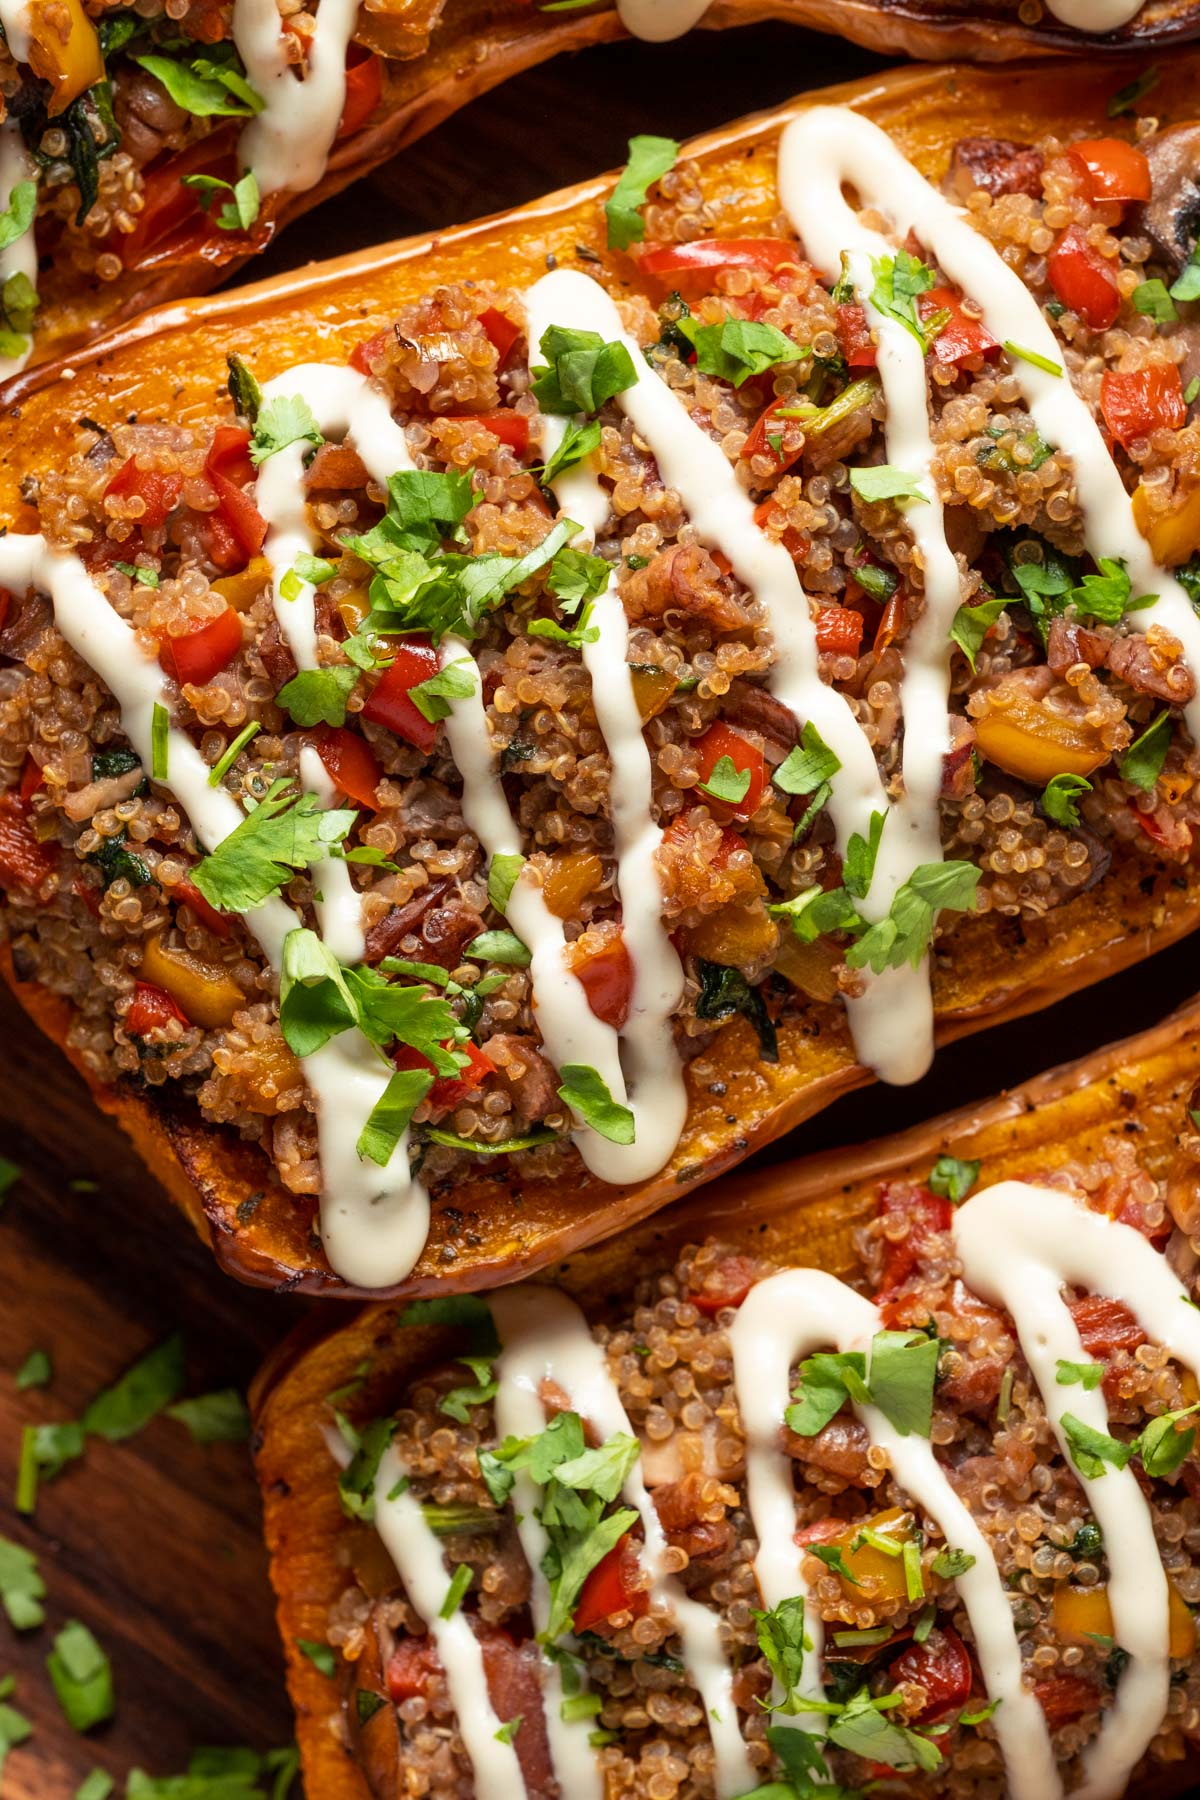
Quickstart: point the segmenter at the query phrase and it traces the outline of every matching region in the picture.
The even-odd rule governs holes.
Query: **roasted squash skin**
[[[683,1246],[710,1235],[772,1261],[796,1260],[847,1278],[859,1267],[853,1232],[873,1216],[881,1181],[921,1181],[941,1153],[981,1160],[985,1182],[1025,1176],[1096,1156],[1106,1136],[1132,1118],[1139,1123],[1139,1158],[1151,1174],[1167,1175],[1191,1095],[1200,1040],[1200,1003],[1192,1002],[1155,1029],[1030,1081],[1002,1096],[863,1146],[773,1166],[721,1184],[551,1272],[550,1278],[595,1314],[650,1271],[670,1267]],[[328,1330],[319,1318],[290,1336],[263,1368],[252,1390],[256,1458],[278,1615],[306,1782],[324,1800],[369,1800],[368,1786],[330,1728],[341,1707],[340,1692],[295,1648],[299,1639],[327,1641],[328,1613],[347,1582],[339,1548],[351,1527],[341,1511],[320,1426],[325,1399],[371,1358],[369,1408],[385,1411],[421,1367],[438,1358],[451,1340],[432,1328],[394,1329],[392,1308],[366,1307],[348,1324]],[[1184,1792],[1195,1778],[1195,1763],[1137,1785],[1139,1796]]]
[[[594,9],[555,15],[522,0],[446,0],[414,7],[362,7],[353,41],[381,55],[382,96],[371,122],[334,147],[320,183],[265,210],[253,243],[215,231],[200,251],[150,258],[143,267],[124,271],[115,281],[84,283],[52,266],[43,275],[33,358],[37,364],[74,352],[101,333],[170,300],[207,291],[244,266],[294,220],[375,169],[479,95],[556,55],[626,36],[613,0],[599,0]],[[1099,38],[1062,28],[1049,15],[1035,27],[1022,26],[1010,0],[786,0],[713,0],[701,23],[708,31],[773,19],[835,34],[882,53],[933,60],[959,56],[993,63],[1063,48],[1109,53],[1170,47],[1200,36],[1200,0],[1149,0],[1129,27]]]
[[[516,287],[540,274],[549,253],[569,267],[578,245],[600,245],[607,177],[555,195],[533,207],[449,232],[435,242],[412,240],[142,318],[75,359],[69,385],[48,368],[20,376],[0,454],[0,518],[14,531],[36,530],[36,515],[21,499],[22,484],[43,469],[65,464],[79,416],[187,417],[210,409],[230,351],[248,357],[263,380],[298,361],[343,359],[409,300],[441,280],[487,277]],[[396,1291],[411,1294],[474,1289],[521,1278],[646,1217],[694,1185],[712,1179],[871,1076],[854,1058],[840,1005],[798,998],[779,1022],[780,1060],[761,1063],[749,1026],[740,1019],[721,1029],[709,1055],[717,1073],[691,1094],[688,1122],[672,1160],[657,1177],[632,1189],[612,1188],[582,1174],[568,1189],[544,1181],[517,1190],[491,1166],[434,1199],[430,1241],[412,1274]],[[1036,922],[966,921],[936,961],[935,997],[942,1042],[1046,1005],[1162,948],[1200,925],[1200,871],[1176,866],[1155,876],[1145,860],[1120,860],[1098,885]],[[132,1084],[96,1095],[124,1126],[155,1173],[197,1228],[210,1235],[220,1265],[247,1283],[344,1296],[347,1286],[330,1272],[314,1233],[315,1202],[284,1193],[258,1150]],[[810,96],[810,102],[854,102],[894,133],[904,150],[936,180],[957,138],[1003,121],[1006,132],[1035,137],[1077,119],[1080,130],[1096,122],[1095,75],[1090,65],[1066,63],[1021,70],[913,69]],[[709,190],[736,185],[742,206],[729,228],[748,235],[775,217],[775,142],[794,107],[711,134],[688,147]],[[1200,51],[1179,56],[1163,73],[1157,104],[1163,117],[1184,115],[1200,65]],[[58,1001],[16,979],[6,954],[2,971],[27,1011],[65,1048],[68,1021]]]

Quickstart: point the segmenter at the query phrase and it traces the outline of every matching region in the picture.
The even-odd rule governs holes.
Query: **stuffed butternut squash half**
[[[534,1285],[366,1311],[321,1341],[294,1339],[259,1378],[256,1446],[273,1572],[307,1785],[330,1800],[393,1800],[401,1794],[575,1800],[816,1800],[820,1795],[1009,1796],[1014,1800],[1184,1792],[1200,1767],[1200,1516],[1195,1424],[1200,1337],[1195,1280],[1199,1142],[1190,1113],[1200,1019],[1195,1003],[1162,1027],[984,1106],[867,1146],[718,1185]]]
[[[1080,105],[1095,76],[1065,69],[1022,81],[1021,143],[978,135],[1013,80],[952,71],[892,78],[869,103],[797,106],[694,147],[638,139],[623,177],[477,229],[140,323],[63,379],[29,377],[2,450],[5,727],[0,852],[10,976],[215,1239],[221,1258],[250,1279],[401,1292],[510,1279],[647,1213],[870,1076],[913,1081],[943,1037],[1027,1009],[1142,956],[1195,924],[1200,546],[1189,246],[1150,237],[1169,122],[1115,139]],[[948,153],[937,134],[948,108],[963,133]]]
[[[1196,0],[1052,0],[1032,25],[1016,0],[1002,0],[985,11],[950,0],[608,0],[563,12],[525,0],[319,0],[289,11],[276,0],[172,0],[129,8],[117,0],[6,0],[0,11],[4,50],[4,116],[0,128],[0,378],[74,349],[105,328],[171,297],[207,290],[266,247],[284,225],[370,170],[480,93],[554,54],[629,34],[657,41],[771,16],[847,35],[873,47],[923,56],[1012,57],[1030,49],[1085,41],[1099,48],[1167,45],[1200,31]]]

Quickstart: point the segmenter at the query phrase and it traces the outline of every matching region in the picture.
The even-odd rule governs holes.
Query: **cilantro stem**
[[[209,773],[207,785],[214,788],[218,786],[241,752],[259,732],[261,727],[258,721],[251,721],[230,743],[221,757]]]

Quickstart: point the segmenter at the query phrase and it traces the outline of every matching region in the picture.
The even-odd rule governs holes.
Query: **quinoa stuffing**
[[[1035,921],[1102,881],[1115,855],[1157,873],[1192,861],[1200,764],[1184,719],[1196,679],[1166,626],[1133,627],[1141,596],[1121,563],[1092,561],[1072,460],[1040,435],[1023,400],[1018,360],[918,247],[894,244],[885,271],[894,305],[926,353],[936,483],[962,587],[953,650],[936,887],[902,889],[911,912],[871,923],[856,913],[880,840],[856,839],[842,858],[828,801],[838,758],[770,689],[777,653],[767,604],[703,538],[620,399],[637,371],[600,381],[604,352],[586,348],[583,389],[571,332],[527,343],[524,295],[484,283],[439,286],[354,350],[350,361],[402,431],[411,468],[377,480],[352,438],[326,440],[307,404],[233,357],[228,394],[204,419],[80,419],[75,453],[27,487],[50,550],[72,552],[168,683],[163,724],[195,746],[215,788],[241,805],[255,872],[203,847],[163,773],[132,750],[115,697],[66,640],[42,591],[4,592],[0,643],[0,867],[15,973],[71,1002],[70,1046],[96,1081],[182,1092],[205,1119],[259,1145],[294,1195],[321,1189],[317,1120],[303,1062],[317,1040],[294,995],[322,980],[322,1031],[366,1018],[406,1088],[421,1180],[443,1190],[480,1154],[510,1151],[512,1178],[571,1173],[573,1117],[616,1139],[628,1110],[549,1058],[534,1005],[530,953],[505,916],[514,880],[538,890],[595,1019],[626,1027],[638,974],[622,929],[610,759],[586,662],[594,606],[613,580],[628,630],[626,661],[647,748],[662,924],[683,970],[669,1033],[686,1063],[738,1012],[773,1060],[779,1022],[842,996],[997,917]],[[789,556],[808,594],[822,681],[841,696],[871,749],[887,809],[903,798],[901,684],[925,604],[925,569],[903,501],[888,493],[876,344],[863,303],[819,279],[782,215],[763,240],[724,239],[725,199],[704,199],[697,166],[680,160],[650,187],[632,244],[586,267],[608,285],[643,360],[721,455],[763,534]],[[945,184],[1053,323],[1067,379],[1101,422],[1154,554],[1200,594],[1190,248],[1175,236],[1173,132],[1141,119],[1133,142],[962,140]],[[364,942],[348,999],[332,966],[277,971],[243,917],[271,893],[287,901],[310,936],[336,872],[356,895]],[[445,724],[466,692],[475,695],[522,855],[488,856]],[[271,459],[295,455],[312,549],[274,583],[258,498]],[[609,509],[589,550],[580,549],[546,485],[575,464],[593,471]],[[284,628],[290,599],[313,594],[314,666],[301,669]],[[464,634],[479,682],[438,661],[449,632]],[[281,863],[264,849],[275,818],[301,833]],[[577,421],[546,463],[552,422],[572,411]],[[314,757],[334,807],[313,794]]]

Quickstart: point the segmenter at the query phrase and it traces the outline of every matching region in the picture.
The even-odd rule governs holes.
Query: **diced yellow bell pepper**
[[[188,950],[165,945],[159,937],[152,937],[143,946],[141,976],[171,994],[191,1022],[205,1029],[216,1029],[229,1024],[235,1013],[246,1005],[246,995],[224,969],[203,961]]]
[[[676,682],[674,677],[666,671],[650,665],[630,665],[631,684],[634,698],[643,724],[664,710],[675,690]]]
[[[603,863],[598,854],[586,852],[568,852],[548,858],[543,880],[543,898],[550,912],[560,919],[577,918],[582,901],[599,886],[603,878]]]
[[[1056,1587],[1051,1607],[1056,1635],[1065,1643],[1092,1644],[1096,1638],[1111,1638],[1113,1631],[1112,1615],[1106,1588],[1102,1586],[1080,1587],[1063,1582]],[[1169,1583],[1169,1654],[1172,1659],[1187,1659],[1193,1654],[1197,1639],[1195,1619],[1173,1583]]]
[[[1088,776],[1110,758],[1111,750],[1086,726],[1052,711],[1037,700],[1018,697],[1011,706],[976,720],[977,748],[984,758],[1018,778],[1041,787],[1059,772]]]
[[[59,114],[85,91],[105,78],[105,69],[96,28],[85,12],[80,0],[31,0],[29,14],[31,36],[30,65],[33,72],[50,83],[52,91],[47,111],[52,116]]]
[[[271,577],[271,564],[265,556],[253,557],[244,569],[234,574],[218,578],[211,585],[234,610],[241,612],[250,606]]]
[[[1165,513],[1152,513],[1144,485],[1139,485],[1132,497],[1134,518],[1139,530],[1146,539],[1156,560],[1167,567],[1177,566],[1187,561],[1200,547],[1200,486],[1194,487],[1172,511]]]
[[[859,1585],[841,1581],[846,1595],[862,1603],[875,1604],[880,1602],[903,1600],[908,1596],[902,1547],[911,1536],[912,1517],[899,1508],[891,1508],[848,1527],[839,1537],[827,1541],[841,1551],[844,1564]],[[866,1542],[859,1542],[865,1530],[886,1543],[895,1543],[895,1554]]]

